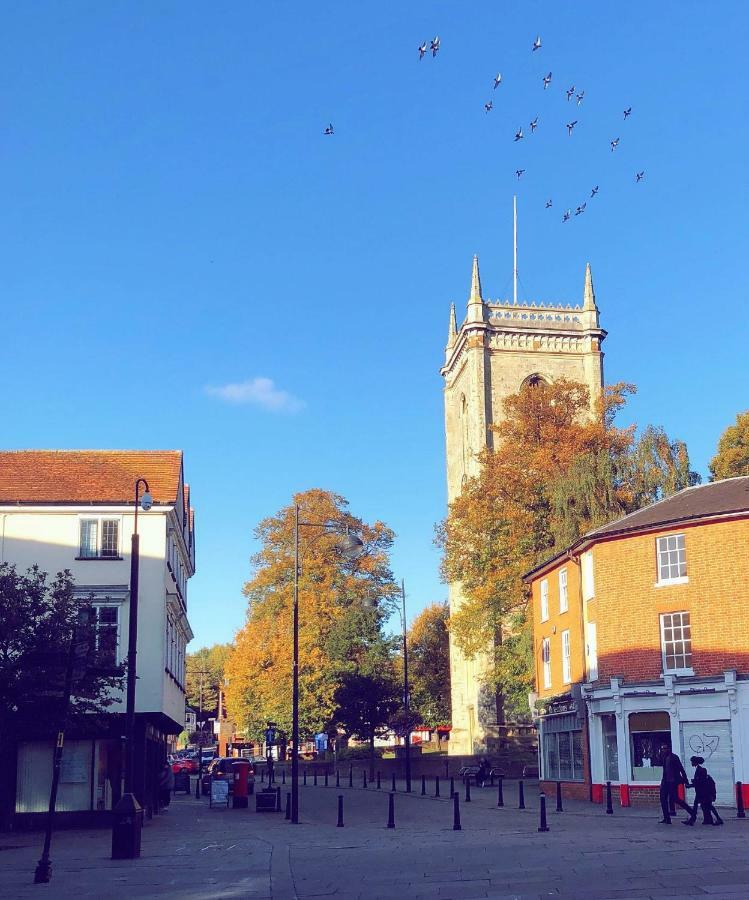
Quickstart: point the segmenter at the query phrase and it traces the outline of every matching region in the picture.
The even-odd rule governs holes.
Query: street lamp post
[[[341,556],[348,560],[356,559],[363,552],[363,542],[345,526],[338,522],[327,522],[317,523],[299,521],[300,506],[295,503],[294,528],[294,578],[293,601],[293,654],[292,677],[292,740],[291,805],[291,821],[294,825],[299,823],[298,812],[299,734],[299,581],[300,570],[299,539],[301,527],[319,528],[325,531],[342,535],[337,548]]]
[[[410,733],[410,696],[408,676],[408,660],[407,627],[405,599],[406,597],[404,580],[401,584],[402,614],[403,669],[404,675],[403,695],[404,699],[405,727],[405,762],[406,790],[409,794],[412,788],[411,781]]]
[[[137,671],[136,665],[139,575],[139,551],[138,512],[139,504],[144,511],[149,511],[154,503],[147,482],[144,478],[137,478],[134,489],[134,528],[131,540],[131,561],[128,636],[126,712],[126,760],[124,793],[113,810],[112,859],[126,859],[139,857],[143,812],[133,790],[135,774],[135,702]],[[139,495],[141,485],[144,489],[143,495]]]

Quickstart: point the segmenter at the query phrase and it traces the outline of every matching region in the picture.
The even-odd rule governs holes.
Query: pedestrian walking
[[[671,824],[670,809],[678,805],[688,812],[691,819],[692,815],[692,807],[680,798],[678,794],[679,785],[689,785],[689,780],[680,759],[667,744],[662,744],[660,752],[662,771],[662,779],[660,785],[660,799],[663,817],[660,821],[661,824]]]
[[[477,786],[484,787],[486,782],[490,778],[491,767],[487,758],[480,761],[475,780]]]
[[[715,782],[704,767],[704,758],[699,756],[691,756],[690,761],[695,768],[692,784],[695,790],[695,800],[690,819],[686,820],[683,824],[691,826],[695,823],[699,806],[703,809],[703,825],[713,825],[718,826],[724,824],[714,805],[717,794]]]
[[[159,804],[161,808],[165,808],[169,806],[172,792],[175,784],[174,773],[171,766],[167,761],[163,766],[159,774]]]

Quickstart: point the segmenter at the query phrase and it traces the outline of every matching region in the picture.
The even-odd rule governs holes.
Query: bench
[[[459,777],[464,783],[472,781],[476,784],[476,779],[479,772],[479,766],[461,766],[458,772]]]

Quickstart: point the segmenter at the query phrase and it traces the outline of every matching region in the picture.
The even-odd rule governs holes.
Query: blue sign
[[[328,745],[328,735],[325,733],[320,733],[315,736],[314,740],[315,744],[315,747],[318,752],[326,752]]]

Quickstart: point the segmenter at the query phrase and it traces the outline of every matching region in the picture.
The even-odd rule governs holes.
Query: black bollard
[[[340,786],[340,777],[339,772],[340,771],[336,770],[336,787],[339,788]]]
[[[465,785],[465,803],[471,802],[470,779],[469,777],[466,777],[464,781]]]
[[[450,777],[450,794],[451,798],[452,796],[455,792],[455,790],[454,777]]]
[[[349,787],[353,787],[353,767],[354,766],[350,765],[349,778]]]
[[[344,827],[343,812],[343,795],[338,795],[338,816],[337,827]]]
[[[395,773],[392,773],[392,784],[391,789],[394,793],[396,790],[396,780]]]
[[[459,796],[457,792],[452,793],[453,805],[453,813],[454,817],[453,826],[453,830],[462,830],[461,825],[459,802]]]
[[[378,790],[381,789],[381,774],[379,770],[377,772],[377,777],[376,786]]]
[[[737,781],[736,786],[737,818],[746,818],[743,797],[743,785],[741,781]]]
[[[285,785],[286,783],[286,772],[285,767],[282,771],[282,784]]]
[[[497,804],[497,808],[504,807],[503,788],[503,779],[501,774],[498,779]]]
[[[286,800],[285,819],[290,821],[291,817],[291,793],[287,792],[286,796]]]
[[[367,789],[368,785],[367,778],[366,770],[363,770],[362,775],[363,775],[363,779],[362,783],[363,789]]]
[[[556,785],[556,812],[563,812],[562,795],[562,789],[561,782],[557,780]]]
[[[308,768],[304,767],[303,774],[303,785],[306,786],[307,784],[307,769]]]
[[[421,795],[424,796],[426,795],[426,776],[422,775]]]
[[[329,785],[329,774],[327,770],[328,769],[326,769],[324,777],[324,786],[327,788]]]
[[[440,780],[439,776],[435,776],[435,797],[440,797]]]
[[[540,822],[538,830],[540,832],[547,832],[550,830],[547,824],[546,811],[546,802],[545,793],[540,793]]]
[[[606,785],[606,814],[613,815],[612,797],[611,790],[611,782],[607,780]]]
[[[519,795],[519,802],[518,809],[525,809],[524,790],[524,783],[522,778],[521,778],[518,785]]]
[[[276,804],[275,811],[280,813],[282,811],[281,800],[281,789],[279,785],[276,789]]]
[[[314,786],[317,786],[318,782],[318,775],[317,768],[315,768],[313,778],[313,782]]]
[[[394,806],[394,802],[395,794],[391,792],[389,795],[389,807],[387,829],[395,829]]]

